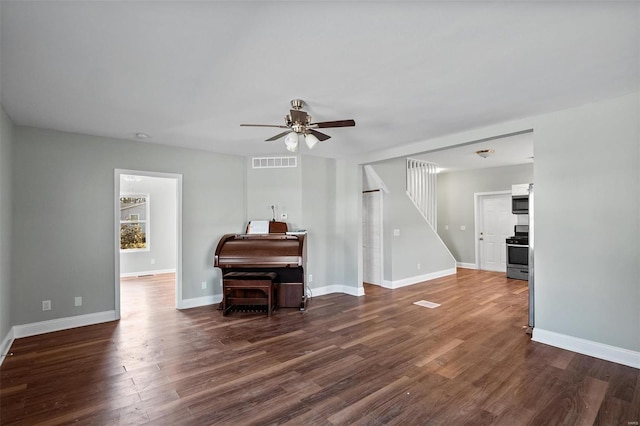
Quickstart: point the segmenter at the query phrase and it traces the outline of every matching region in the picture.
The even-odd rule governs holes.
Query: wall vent
[[[290,157],[252,157],[252,168],[256,169],[257,168],[293,168],[297,167],[297,157],[294,156]]]

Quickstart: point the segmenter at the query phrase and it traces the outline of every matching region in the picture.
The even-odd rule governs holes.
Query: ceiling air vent
[[[252,157],[252,168],[256,169],[257,168],[293,168],[297,167],[297,156],[293,156],[289,157]]]

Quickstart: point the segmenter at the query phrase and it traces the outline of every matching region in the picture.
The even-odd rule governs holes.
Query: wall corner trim
[[[0,344],[0,367],[8,355],[10,348],[13,343],[14,339],[14,332],[12,327]]]
[[[612,362],[640,369],[640,352],[630,350],[592,341],[542,329],[534,328],[533,330],[532,341],[545,344]]]
[[[19,338],[32,336],[51,332],[65,330],[90,325],[113,321],[117,320],[115,310],[107,311],[50,320],[27,324],[13,326],[12,330],[14,338]]]
[[[222,302],[222,294],[216,294],[212,295],[187,299],[183,299],[180,303],[177,309],[188,309],[192,308],[212,305],[218,303]]]

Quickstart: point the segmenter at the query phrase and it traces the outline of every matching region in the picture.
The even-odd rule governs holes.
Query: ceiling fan
[[[285,116],[285,125],[240,124],[241,126],[268,127],[283,128],[287,130],[268,139],[265,141],[274,141],[284,136],[286,136],[284,141],[287,149],[292,152],[296,152],[298,147],[299,136],[303,135],[306,145],[311,149],[320,141],[328,140],[331,137],[314,129],[321,128],[350,127],[355,125],[354,119],[319,122],[312,122],[312,117],[300,109],[305,105],[304,101],[299,99],[293,99],[291,102],[291,109],[289,114]]]

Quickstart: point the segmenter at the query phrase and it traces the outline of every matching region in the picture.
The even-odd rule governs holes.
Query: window
[[[120,249],[122,252],[143,251],[149,251],[150,246],[149,229],[149,194],[120,194]]]

